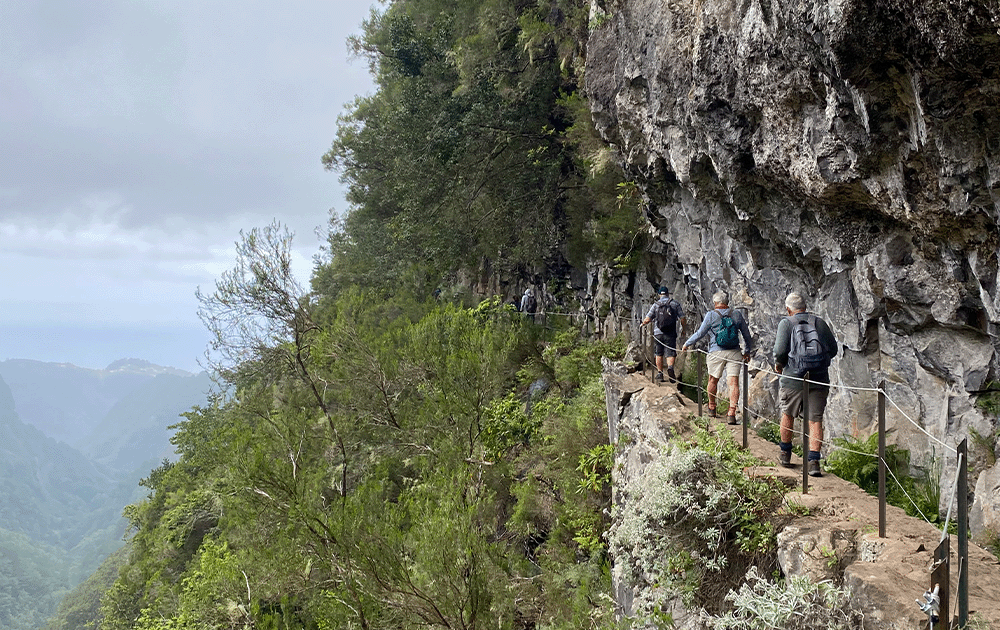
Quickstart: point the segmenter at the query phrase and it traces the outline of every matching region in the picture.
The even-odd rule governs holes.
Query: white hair
[[[785,305],[789,310],[796,311],[804,311],[806,308],[806,303],[803,297],[799,293],[793,292],[788,294],[785,300]]]
[[[720,290],[713,294],[712,300],[714,304],[728,304],[729,296],[727,292],[723,290]]]

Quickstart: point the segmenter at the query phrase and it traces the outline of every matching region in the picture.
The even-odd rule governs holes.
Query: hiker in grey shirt
[[[677,301],[670,298],[668,288],[661,286],[658,291],[659,299],[651,307],[640,325],[644,326],[652,323],[654,334],[654,358],[657,370],[656,380],[662,383],[664,357],[666,357],[667,373],[670,383],[676,383],[676,377],[674,367],[677,349],[678,323],[682,334],[687,323],[681,306]]]
[[[709,334],[708,373],[708,416],[717,417],[716,411],[718,382],[725,370],[727,377],[729,393],[728,424],[737,424],[736,415],[739,397],[739,378],[743,363],[747,362],[755,351],[754,346],[746,320],[740,312],[728,306],[729,299],[728,292],[720,290],[713,295],[714,309],[706,314],[700,327],[684,344],[683,350],[687,350],[704,336]],[[728,337],[724,346],[719,344],[720,337]],[[744,350],[740,350],[739,336],[742,336]],[[732,321],[730,327],[725,326],[726,318]]]
[[[808,473],[812,476],[822,476],[819,462],[823,435],[822,422],[829,390],[829,376],[828,369],[831,359],[836,356],[838,349],[837,341],[830,327],[822,318],[807,312],[805,300],[797,293],[790,293],[785,300],[787,317],[780,321],[777,329],[773,352],[776,372],[782,375],[779,381],[779,402],[781,413],[779,463],[784,466],[791,466],[792,439],[794,418],[802,414],[803,402],[803,382],[801,377],[808,372],[810,385],[809,400],[810,443],[808,457]]]

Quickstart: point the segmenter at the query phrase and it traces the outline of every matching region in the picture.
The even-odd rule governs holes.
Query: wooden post
[[[803,377],[802,390],[803,397],[802,414],[803,439],[802,472],[802,490],[803,494],[808,494],[808,470],[809,464],[808,460],[809,450],[809,383],[810,373],[807,371]]]
[[[748,392],[749,386],[748,363],[744,361],[743,367],[742,410],[743,448],[748,449]]]
[[[950,627],[950,536],[946,535],[934,552],[934,562],[929,591],[933,592],[937,585],[940,604],[939,608],[938,621],[934,626],[946,629]]]
[[[879,384],[878,399],[878,486],[879,508],[879,538],[886,538],[886,464],[885,403],[886,399],[885,392],[885,382],[883,381]]]
[[[650,366],[649,349],[649,337],[651,336],[651,332],[647,332],[646,328],[642,326],[642,339],[641,344],[642,350],[643,372],[643,376],[646,377],[646,369]],[[651,372],[649,377],[652,381],[655,376],[655,372]]]
[[[969,615],[968,588],[969,567],[968,560],[968,494],[967,437],[958,446],[959,463],[957,492],[958,496],[958,512],[957,516],[958,536],[958,551],[959,571],[958,594],[958,628],[967,628]]]
[[[698,413],[699,417],[703,416],[703,389],[702,385],[703,373],[704,368],[702,358],[702,353],[696,351],[697,363],[697,380],[696,384],[698,395]]]

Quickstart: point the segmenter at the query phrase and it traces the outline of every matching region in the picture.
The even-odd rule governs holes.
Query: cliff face
[[[797,289],[830,322],[845,351],[834,363],[834,379],[845,386],[871,387],[883,380],[894,403],[888,414],[897,441],[912,451],[915,464],[926,465],[946,450],[936,439],[953,446],[975,429],[980,435],[993,436],[996,422],[974,406],[976,393],[998,378],[1000,160],[1000,3],[978,0],[594,0],[586,73],[587,89],[598,128],[644,193],[647,215],[656,244],[650,264],[638,274],[635,316],[648,304],[655,284],[671,285],[688,309],[703,313],[716,288],[729,289],[733,305],[745,308],[763,350],[754,363],[764,365],[787,292]],[[875,397],[870,392],[837,390],[828,407],[827,437],[872,430]],[[758,409],[773,409],[774,383],[766,377],[755,381],[753,396]],[[972,445],[972,469],[984,469],[990,455]],[[902,414],[921,424],[935,439],[921,433]]]

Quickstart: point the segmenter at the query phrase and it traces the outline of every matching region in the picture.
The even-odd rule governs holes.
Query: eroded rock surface
[[[838,385],[869,389],[883,381],[894,404],[887,410],[894,441],[911,451],[913,463],[927,469],[971,432],[993,437],[997,422],[974,405],[977,393],[998,378],[1000,159],[1000,3],[983,0],[594,0],[586,73],[588,94],[599,131],[615,148],[626,171],[643,189],[654,247],[649,264],[636,274],[633,319],[640,320],[657,284],[667,284],[697,320],[718,287],[730,290],[733,305],[744,308],[762,348],[770,349],[786,292],[798,290],[831,325],[844,348],[831,373]],[[837,388],[829,401],[827,437],[871,433],[875,419],[875,393]],[[758,413],[773,417],[774,389],[766,375],[753,386]],[[981,448],[970,453],[974,470],[983,470],[988,456]],[[754,365],[765,368],[770,358],[759,353]]]

